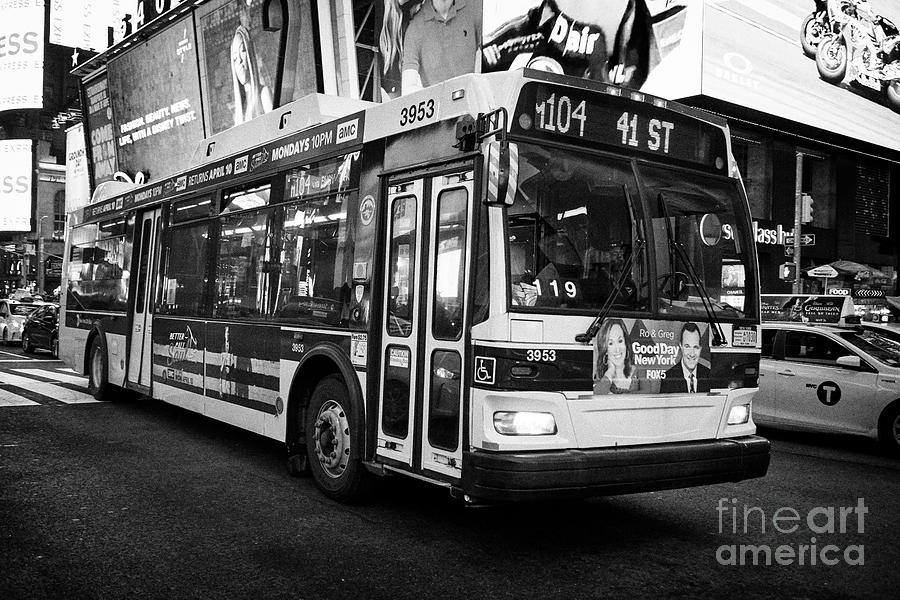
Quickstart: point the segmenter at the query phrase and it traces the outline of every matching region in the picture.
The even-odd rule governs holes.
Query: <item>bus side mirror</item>
[[[484,203],[490,205],[511,206],[514,202],[517,188],[518,176],[518,145],[504,140],[491,142],[487,146],[487,184],[485,190]]]

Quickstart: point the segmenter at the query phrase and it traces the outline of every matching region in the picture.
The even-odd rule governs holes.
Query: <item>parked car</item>
[[[11,343],[20,341],[25,320],[40,305],[29,302],[20,302],[10,299],[2,299],[0,302],[0,340],[5,345]]]
[[[54,358],[58,357],[59,306],[60,305],[48,303],[39,306],[25,321],[22,337],[23,352],[32,353],[38,348],[49,349]]]
[[[877,331],[856,326],[845,326],[781,322],[762,324],[762,352],[760,368],[759,392],[754,403],[754,420],[760,425],[789,429],[854,434],[876,439],[893,453],[900,453],[900,346]]]

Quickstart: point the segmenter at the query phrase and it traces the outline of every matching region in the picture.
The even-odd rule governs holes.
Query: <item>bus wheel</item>
[[[90,349],[88,370],[89,380],[89,392],[99,401],[110,400],[110,385],[108,381],[108,367],[105,349],[98,336],[94,338]]]
[[[325,495],[340,502],[352,502],[361,498],[365,491],[367,474],[360,460],[361,448],[355,446],[354,441],[358,436],[353,433],[359,425],[359,419],[353,412],[347,388],[338,376],[330,376],[323,379],[313,391],[307,413],[306,430],[306,442],[310,468],[315,482]]]

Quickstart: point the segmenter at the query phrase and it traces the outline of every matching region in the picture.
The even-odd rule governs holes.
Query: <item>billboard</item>
[[[192,16],[187,16],[172,24],[162,32],[111,61],[108,66],[109,93],[114,121],[114,136],[120,170],[134,179],[139,171],[149,180],[159,180],[183,168],[191,156],[197,144],[204,136],[201,113],[200,90]]]
[[[31,232],[33,200],[33,148],[31,139],[15,139],[11,140],[0,140],[0,232]]]
[[[86,116],[93,169],[93,185],[112,180],[117,169],[116,141],[114,133],[112,106],[110,102],[108,80],[105,74],[84,84],[84,94],[86,101]]]
[[[50,0],[50,16],[49,39],[50,43],[95,51],[102,51],[109,45],[109,28],[118,27],[113,15],[113,0]]]
[[[263,0],[250,0],[239,2],[220,0],[197,10],[198,34],[201,46],[200,67],[204,73],[205,114],[208,135],[215,134],[272,110],[275,103],[281,39],[280,32],[265,31],[263,25]]]
[[[514,1],[484,0],[484,33],[481,67],[484,72],[526,67],[613,83],[668,98],[696,95],[700,88],[700,0],[615,0],[599,3],[586,0],[520,0]]]
[[[87,205],[90,200],[90,190],[86,150],[83,123],[79,123],[66,130],[66,169],[65,192],[65,208],[66,214]]]
[[[845,14],[836,16],[826,11],[819,17],[826,20],[824,32],[837,21],[844,20],[842,30],[848,32],[828,44],[826,52],[819,55],[814,45],[805,53],[801,40],[801,28],[817,6],[812,0],[726,0],[704,2],[702,95],[718,99],[827,131],[868,142],[892,150],[900,150],[900,53],[900,47],[889,26],[874,17],[880,16],[896,23],[900,22],[900,0],[873,0],[859,4],[859,14],[852,18]],[[829,3],[833,6],[855,7],[856,3]],[[862,13],[867,3],[872,14]],[[892,104],[889,89],[896,99]]]
[[[611,0],[600,3],[592,0],[470,0],[452,4],[443,27],[432,3],[419,0],[392,0],[384,3],[377,61],[382,102],[465,73],[510,70],[524,67],[619,84],[667,98],[685,97],[699,94],[700,86],[702,0]]]
[[[0,111],[15,109],[43,108],[43,88],[44,34],[45,21],[43,0],[0,0],[0,71],[0,79],[3,83],[0,89]]]

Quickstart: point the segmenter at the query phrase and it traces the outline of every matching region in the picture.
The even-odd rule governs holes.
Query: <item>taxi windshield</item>
[[[21,316],[26,316],[32,313],[38,307],[35,305],[16,304],[11,306],[11,311],[12,315]]]
[[[900,343],[890,339],[876,332],[867,330],[868,331],[861,331],[843,332],[838,334],[842,339],[880,361],[892,367],[900,367]]]

